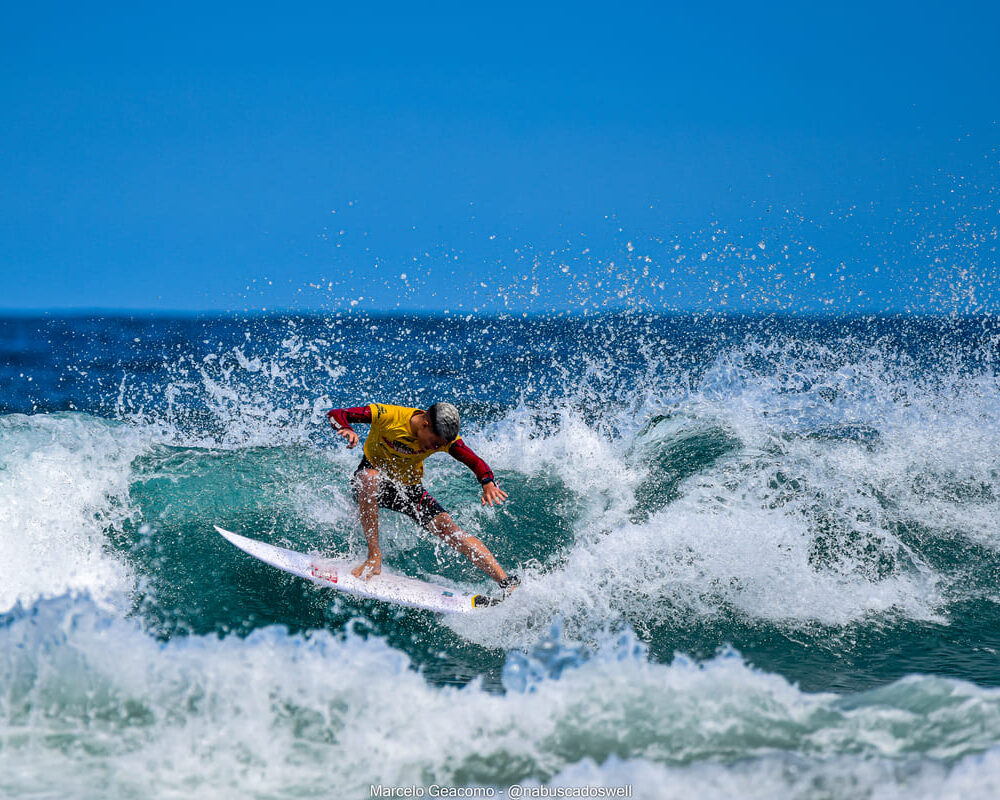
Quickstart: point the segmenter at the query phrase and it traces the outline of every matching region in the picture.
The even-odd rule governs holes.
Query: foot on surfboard
[[[504,590],[503,596],[499,598],[495,598],[484,595],[478,594],[473,597],[473,606],[477,608],[493,606],[498,604],[508,597],[515,587],[521,584],[518,576],[511,574],[502,580],[498,581],[498,585]]]

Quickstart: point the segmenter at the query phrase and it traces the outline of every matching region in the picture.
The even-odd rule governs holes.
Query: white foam
[[[981,755],[969,755],[952,766],[933,760],[914,758],[900,760],[839,756],[831,758],[813,758],[784,754],[760,757],[734,764],[700,763],[682,767],[671,767],[640,759],[620,759],[613,757],[601,764],[585,759],[562,770],[546,784],[555,787],[631,787],[631,796],[640,800],[688,800],[693,797],[732,798],[742,800],[811,800],[815,798],[889,800],[983,800],[1000,796],[1000,748],[994,748]],[[539,781],[529,781],[525,786],[539,786]]]
[[[128,427],[81,414],[11,415],[0,418],[0,608],[6,611],[18,603],[29,605],[38,598],[80,591],[106,602],[132,586],[130,569],[107,551],[105,530],[118,525],[133,512],[129,504],[130,463],[146,446]]]
[[[630,634],[608,639],[582,663],[568,650],[558,678],[544,675],[560,657],[534,663],[542,672],[504,695],[485,690],[477,681],[463,688],[429,686],[404,655],[379,639],[314,633],[307,639],[276,627],[258,630],[247,638],[181,637],[161,644],[140,633],[134,622],[109,617],[84,601],[46,602],[0,627],[0,758],[0,792],[101,797],[142,793],[151,797],[313,794],[335,792],[338,797],[366,797],[371,784],[506,785],[528,781],[584,783],[595,773],[614,783],[632,774],[640,787],[653,787],[656,775],[677,776],[681,785],[729,787],[751,793],[764,786],[802,790],[812,781],[836,777],[829,797],[853,796],[842,790],[850,767],[867,775],[860,785],[881,791],[914,763],[932,781],[948,780],[980,789],[994,781],[996,756],[984,773],[970,760],[1000,739],[1000,691],[939,678],[911,678],[854,697],[803,693],[780,677],[751,669],[732,651],[700,665],[679,656],[671,665],[652,664]]]

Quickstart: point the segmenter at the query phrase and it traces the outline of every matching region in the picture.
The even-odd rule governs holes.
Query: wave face
[[[625,315],[592,319],[290,317],[0,320],[0,687],[0,796],[297,796],[337,788],[339,797],[368,797],[371,783],[467,786],[633,784],[633,796],[850,797],[992,796],[1000,792],[1000,634],[995,623],[1000,594],[1000,325],[990,319],[648,317]],[[500,508],[482,508],[472,474],[444,455],[427,462],[427,487],[465,529],[481,538],[524,583],[504,604],[473,617],[445,618],[336,595],[249,559],[212,532],[213,522],[285,547],[359,556],[365,548],[347,482],[360,453],[343,449],[324,422],[325,409],[377,401],[425,407],[442,398],[463,411],[463,438],[491,464],[511,500]],[[488,592],[490,580],[403,517],[382,512],[382,553],[394,568]]]

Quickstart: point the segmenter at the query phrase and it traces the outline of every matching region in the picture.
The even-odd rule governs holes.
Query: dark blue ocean
[[[991,317],[652,316],[625,313],[592,317],[232,316],[43,316],[0,319],[0,797],[62,798],[149,797],[370,797],[370,786],[510,787],[630,786],[636,798],[967,798],[1000,796],[1000,322]],[[510,502],[484,509],[473,474],[445,454],[427,461],[427,488],[524,583],[505,603],[472,616],[446,617],[338,595],[254,561],[214,534],[213,523],[294,550],[362,557],[365,545],[347,482],[360,457],[331,433],[324,411],[376,401],[419,407],[449,400],[463,412],[463,437],[493,468]],[[382,550],[387,567],[419,577],[440,576],[470,590],[491,591],[489,579],[405,517],[382,511]]]

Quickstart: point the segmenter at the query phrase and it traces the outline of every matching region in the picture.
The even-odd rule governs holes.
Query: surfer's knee
[[[441,535],[457,528],[457,526],[447,512],[440,512],[426,522],[426,527],[436,534]]]
[[[378,489],[379,475],[376,469],[363,469],[356,472],[352,479],[353,486],[356,497],[362,495],[369,497],[374,497]]]
[[[441,512],[435,516],[428,522],[427,527],[434,533],[450,543],[460,543],[469,537],[462,531],[447,512]]]
[[[463,531],[447,514],[439,514],[431,524],[438,523],[436,527],[432,529],[438,536],[451,546],[466,554],[474,553],[484,548],[483,544],[480,539]]]

